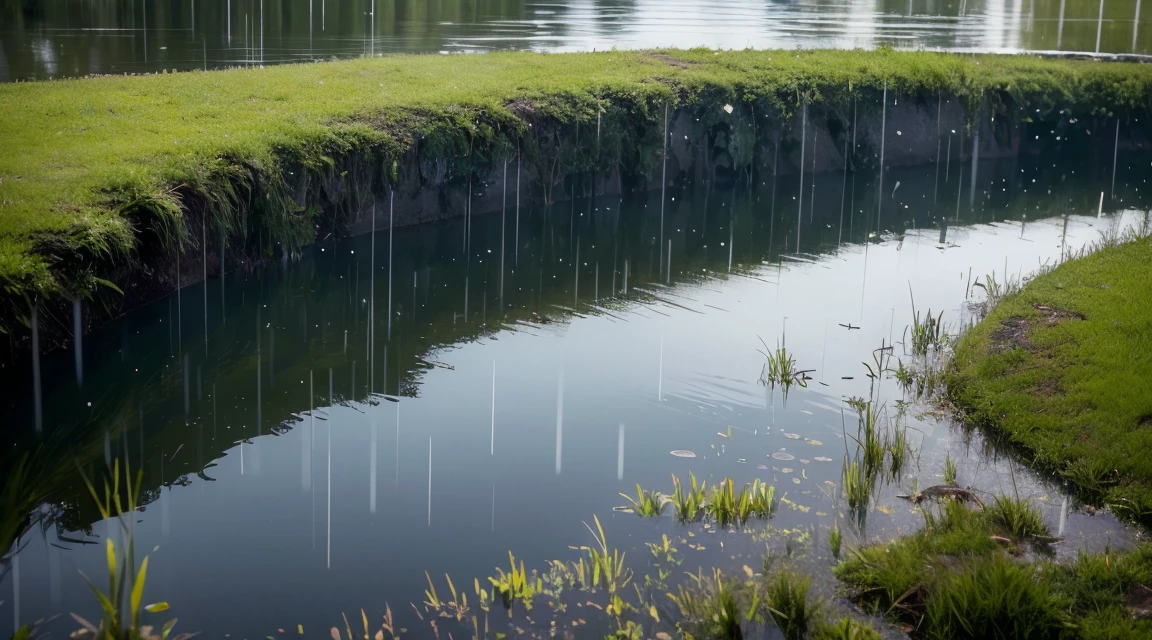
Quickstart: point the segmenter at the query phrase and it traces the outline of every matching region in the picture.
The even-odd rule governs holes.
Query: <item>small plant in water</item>
[[[865,509],[869,502],[875,479],[875,473],[869,473],[866,466],[861,461],[858,453],[857,456],[850,459],[845,455],[842,471],[842,487],[846,501],[850,509],[855,511]]]
[[[957,465],[948,452],[944,464],[943,478],[946,485],[955,486],[957,485],[958,473]]]
[[[829,536],[829,541],[832,554],[835,559],[839,560],[841,555],[842,539],[842,533],[838,525],[839,524],[834,524]]]
[[[1013,538],[1017,540],[1027,538],[1047,537],[1048,530],[1042,519],[1039,509],[1026,500],[1016,497],[1001,495],[995,497],[993,502],[986,507],[986,514],[991,522]]]
[[[512,552],[509,551],[510,570],[507,574],[500,568],[496,569],[498,576],[488,578],[496,592],[500,594],[503,603],[510,615],[515,601],[520,600],[528,611],[532,609],[532,599],[540,586],[535,582],[529,580],[522,559],[518,569]]]
[[[929,308],[925,318],[921,319],[920,312],[914,310],[913,323],[911,327],[911,341],[912,353],[917,356],[926,356],[933,351],[938,352],[948,343],[948,335],[943,331],[942,312],[934,316]]]
[[[585,522],[586,527],[594,537],[596,545],[592,547],[583,545],[580,549],[588,554],[589,559],[590,578],[584,583],[592,589],[603,588],[610,594],[615,594],[628,585],[632,577],[632,571],[624,567],[625,553],[617,549],[610,549],[598,517],[594,516],[595,530]],[[583,558],[579,566],[583,569]]]
[[[634,499],[628,495],[623,493],[619,493],[633,505],[629,509],[638,515],[645,517],[654,517],[662,515],[668,502],[667,498],[658,492],[654,491],[646,491],[638,484],[636,484],[636,498]]]
[[[689,576],[695,584],[690,587],[679,585],[677,594],[667,594],[676,605],[683,619],[680,623],[690,631],[684,637],[714,638],[718,640],[739,640],[743,638],[741,624],[755,614],[755,599],[746,615],[743,612],[747,598],[743,590],[738,590],[736,585],[725,581],[719,569],[714,569],[711,577],[705,577],[702,572]]]
[[[682,521],[694,521],[699,517],[704,505],[706,493],[706,483],[698,483],[694,475],[690,471],[690,487],[686,492],[677,476],[672,475],[674,490],[671,499],[677,518]]]
[[[783,338],[775,349],[771,349],[761,340],[764,350],[759,352],[767,359],[762,368],[760,383],[773,388],[779,385],[786,390],[795,384],[801,387],[806,387],[809,370],[798,370],[794,356],[787,351]]]
[[[820,607],[819,603],[810,603],[808,597],[811,583],[811,579],[788,570],[778,570],[773,577],[767,578],[766,591],[766,598],[769,614],[787,640],[801,640],[807,636],[810,627],[817,614]]]
[[[98,627],[73,612],[72,617],[82,625],[82,629],[72,634],[72,638],[88,638],[96,640],[168,640],[176,621],[172,619],[163,626],[158,634],[153,633],[153,627],[140,625],[141,610],[156,613],[168,610],[169,604],[162,602],[142,606],[148,563],[147,556],[142,560],[139,569],[135,570],[134,529],[131,525],[138,503],[144,471],[139,470],[133,479],[128,461],[124,466],[124,487],[120,482],[120,460],[113,461],[110,479],[106,477],[102,494],[98,492],[93,483],[84,475],[83,480],[103,519],[115,518],[121,527],[124,542],[119,552],[110,537],[106,543],[107,568],[110,588],[104,593],[85,575],[80,573],[101,604],[101,619]],[[174,640],[190,639],[194,634],[183,633],[175,636]]]

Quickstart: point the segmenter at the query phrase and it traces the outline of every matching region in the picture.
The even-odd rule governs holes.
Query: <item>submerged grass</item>
[[[1001,286],[988,279],[989,296],[1002,296],[987,317],[958,340],[947,377],[948,392],[953,402],[965,412],[967,420],[1027,454],[1039,468],[1061,474],[1081,497],[1147,524],[1152,523],[1152,457],[1131,454],[1152,449],[1152,319],[1148,311],[1152,293],[1148,267],[1152,262],[1152,239],[1145,238],[1107,248],[1064,264],[1034,279],[1017,292],[1002,295]]]
[[[27,307],[34,299],[78,294],[113,273],[110,257],[172,251],[196,240],[188,228],[206,214],[215,239],[223,229],[234,249],[261,256],[280,244],[290,250],[313,239],[318,225],[340,225],[359,207],[358,193],[397,182],[393,161],[418,146],[423,157],[450,163],[454,180],[510,157],[519,141],[542,147],[530,122],[569,124],[602,120],[614,144],[599,145],[596,154],[565,148],[559,172],[618,165],[646,175],[655,165],[637,143],[657,139],[661,104],[693,109],[709,123],[769,115],[780,121],[797,109],[800,95],[835,110],[878,93],[885,82],[898,96],[953,96],[973,114],[979,109],[1006,127],[1026,114],[1040,120],[1052,114],[1140,116],[1152,94],[1152,71],[1144,65],[1043,59],[1021,56],[964,56],[912,51],[614,51],[585,54],[490,53],[483,56],[401,56],[223,71],[82,79],[0,85],[0,286],[5,310],[0,328],[9,331],[28,319]],[[538,174],[547,175],[545,195],[562,175],[552,175],[555,159],[534,151]],[[735,114],[722,114],[719,104],[737,104]],[[755,161],[752,152],[739,159],[743,167]],[[335,219],[317,217],[321,206]]]

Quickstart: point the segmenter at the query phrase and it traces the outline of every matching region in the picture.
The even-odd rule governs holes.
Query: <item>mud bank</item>
[[[974,186],[979,159],[1026,154],[1091,155],[1106,163],[1119,148],[1148,148],[1152,68],[1139,64],[902,52],[717,52],[697,50],[564,55],[496,54],[477,57],[401,57],[246,70],[0,86],[5,156],[0,165],[3,223],[0,232],[0,328],[13,336],[2,357],[9,360],[28,350],[34,308],[41,351],[60,346],[114,316],[205,278],[290,258],[308,244],[340,236],[535,203],[559,203],[574,197],[657,189],[663,184],[747,182],[844,169],[878,175],[885,169],[934,163],[960,164]]]

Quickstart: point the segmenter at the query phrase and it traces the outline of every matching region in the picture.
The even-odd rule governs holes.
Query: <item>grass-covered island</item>
[[[1034,140],[1016,127],[1037,126],[1037,140],[1068,138],[1074,129],[1091,145],[1091,128],[1117,116],[1145,124],[1152,93],[1152,66],[1138,64],[888,51],[729,51],[691,50],[576,54],[494,53],[482,56],[405,56],[249,69],[0,85],[0,331],[24,333],[35,304],[66,308],[73,301],[98,297],[111,315],[172,291],[176,285],[218,273],[221,264],[273,257],[348,227],[365,206],[364,194],[384,195],[393,188],[463,190],[512,157],[523,159],[538,198],[549,198],[552,187],[576,172],[602,172],[626,188],[658,175],[665,108],[699,119],[705,140],[698,157],[742,171],[770,163],[773,145],[805,103],[815,110],[807,122],[826,122],[832,136],[845,137],[856,117],[870,118],[852,162],[871,167],[878,138],[875,131],[884,91],[937,117],[939,100],[948,99],[960,119],[987,129],[983,144],[1011,138]],[[41,340],[66,339],[72,327],[41,327]],[[781,153],[786,167],[796,163],[786,138]],[[937,152],[937,137],[930,137],[923,151]],[[464,206],[424,216],[461,213]],[[174,265],[183,254],[182,279]]]

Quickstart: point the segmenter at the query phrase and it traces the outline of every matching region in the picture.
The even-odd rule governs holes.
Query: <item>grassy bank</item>
[[[1152,238],[1111,247],[1066,263],[1028,283],[1022,290],[1001,300],[991,313],[958,341],[948,378],[949,395],[970,422],[985,427],[989,434],[1023,450],[1039,468],[1061,474],[1082,497],[1097,504],[1106,504],[1122,515],[1147,523],[1152,522],[1152,460],[1141,453],[1152,450],[1152,287]]]
[[[760,124],[780,123],[807,97],[818,103],[849,106],[856,97],[875,98],[886,82],[895,95],[926,99],[949,94],[1002,125],[1028,118],[1062,120],[1116,114],[1144,117],[1152,94],[1152,67],[997,56],[953,56],[920,52],[716,52],[700,50],[549,55],[504,52],[479,56],[409,56],[216,72],[97,78],[0,86],[0,285],[0,331],[26,324],[32,301],[108,295],[114,300],[140,263],[162,265],[179,248],[198,255],[213,249],[217,238],[225,238],[229,249],[257,258],[314,241],[318,228],[339,228],[353,209],[355,189],[382,191],[398,180],[395,161],[416,147],[424,157],[450,160],[449,179],[462,180],[508,157],[519,147],[540,174],[612,166],[647,172],[657,159],[636,156],[640,141],[657,142],[663,104],[691,108],[720,125],[732,117]],[[574,143],[540,139],[541,125],[580,126],[586,133]],[[754,137],[750,150],[726,149],[734,157],[756,156],[760,146]],[[733,117],[718,108],[729,101],[738,107]],[[733,132],[725,145],[738,145]]]
[[[854,600],[866,608],[903,624],[914,638],[1012,638],[1017,640],[1059,638],[1137,638],[1152,635],[1152,621],[1147,618],[1148,585],[1152,584],[1152,546],[1144,545],[1126,553],[1081,554],[1075,561],[1062,564],[1045,560],[1022,561],[1015,556],[1029,550],[1043,553],[1045,531],[1036,508],[1012,498],[1000,498],[978,511],[950,499],[938,507],[925,505],[926,524],[922,530],[892,542],[868,546],[854,552],[834,570],[849,587]]]

